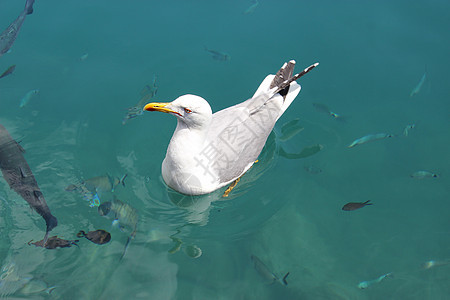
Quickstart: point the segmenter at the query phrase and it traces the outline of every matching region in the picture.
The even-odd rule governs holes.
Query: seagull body
[[[169,144],[165,158],[162,164],[162,175],[166,184],[173,189],[183,194],[192,195],[208,194],[231,183],[245,173],[257,159],[264,146],[266,141],[276,122],[293,101],[300,91],[301,87],[294,81],[319,64],[312,65],[293,77],[294,60],[284,64],[276,75],[268,75],[251,98],[243,102],[217,112],[213,114],[210,106],[206,100],[196,95],[184,95],[169,103],[148,103],[143,110],[152,111],[159,111],[171,114],[177,117],[177,126]]]

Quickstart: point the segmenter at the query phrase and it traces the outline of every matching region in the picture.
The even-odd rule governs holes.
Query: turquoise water
[[[450,43],[448,37],[450,2],[444,1],[261,1],[251,14],[243,14],[252,1],[133,1],[36,1],[33,14],[28,16],[11,51],[0,58],[0,73],[16,63],[14,74],[0,79],[0,122],[26,150],[25,156],[53,213],[60,223],[50,234],[66,239],[75,239],[79,230],[105,229],[113,235],[110,243],[98,246],[82,238],[77,247],[49,250],[26,244],[31,240],[41,240],[46,226],[41,217],[0,178],[0,257],[2,268],[0,295],[11,297],[85,299],[448,299],[450,264],[424,270],[420,265],[428,260],[450,261],[449,217],[450,115],[448,75]],[[216,111],[250,98],[266,75],[275,73],[289,58],[297,61],[297,71],[317,61],[321,64],[300,80],[302,91],[277,124],[257,164],[242,179],[226,201],[215,194],[203,198],[184,197],[167,190],[159,169],[176,122],[170,115],[147,112],[122,126],[127,109],[139,101],[141,89],[157,76],[158,93],[152,101],[170,101],[187,92],[203,96]],[[123,259],[119,260],[128,236],[101,215],[78,193],[64,191],[67,185],[104,174],[120,177],[127,173],[126,187],[117,186],[113,195],[137,209],[139,216],[136,235]],[[0,31],[7,27],[21,12],[25,1],[4,0],[0,2]],[[288,287],[277,283],[268,285],[252,264],[251,255],[259,257],[278,278],[289,272]],[[278,155],[280,147],[291,153],[316,143],[324,146],[319,153],[303,159],[287,159]],[[349,148],[350,142],[369,133],[391,132],[395,137]],[[285,142],[279,139],[282,125],[299,117],[303,130]],[[347,202],[363,202],[370,199],[375,204],[352,212],[340,210]],[[364,290],[358,289],[360,281],[372,280],[392,271],[394,275]],[[23,288],[40,281],[55,289],[49,295],[39,289],[32,294]],[[313,103],[321,103],[345,117],[346,123],[314,108]],[[439,178],[413,179],[410,174],[421,169],[440,174]],[[230,61],[215,61],[204,47],[230,54]],[[23,108],[18,108],[21,98],[33,88],[41,92]],[[187,252],[195,246],[201,249],[202,255],[194,259]],[[426,72],[426,78],[418,94],[409,96]],[[402,130],[409,124],[417,125],[405,137]]]

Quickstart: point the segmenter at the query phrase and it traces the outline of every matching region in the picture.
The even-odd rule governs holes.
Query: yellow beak
[[[180,115],[178,112],[174,111],[166,107],[171,103],[149,103],[144,106],[143,110],[150,111],[157,111],[167,113],[173,113],[179,115]]]

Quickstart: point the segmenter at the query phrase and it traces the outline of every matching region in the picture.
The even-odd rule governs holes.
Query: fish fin
[[[125,180],[128,175],[129,174],[125,174],[125,176],[124,174],[120,180],[120,182],[125,188]]]
[[[25,153],[25,149],[19,144],[23,141],[21,140],[17,142],[16,140],[16,144],[21,152],[24,153]]]
[[[43,291],[47,294],[50,295],[55,288],[56,290],[56,286],[51,286],[53,287],[50,287]]]
[[[288,284],[287,280],[286,280],[288,276],[290,273],[291,272],[287,272],[284,276],[282,280],[282,282],[286,287]]]

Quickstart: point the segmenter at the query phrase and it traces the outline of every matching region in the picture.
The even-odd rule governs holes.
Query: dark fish
[[[100,200],[105,193],[114,192],[115,187],[121,183],[125,188],[125,179],[128,175],[126,174],[120,178],[112,176],[106,174],[106,175],[94,177],[83,181],[79,184],[71,184],[66,187],[65,190],[70,192],[75,191],[79,192],[82,196],[90,202],[91,207],[100,205]]]
[[[1,76],[0,74],[0,78],[2,78],[12,74],[15,69],[16,65],[14,65],[10,66]]]
[[[367,205],[373,205],[373,203],[368,203],[372,200],[369,200],[365,202],[352,202],[345,204],[342,208],[342,210],[346,211],[350,211],[354,210],[359,209]]]
[[[77,235],[77,237],[84,237],[91,241],[92,242],[98,244],[104,244],[108,243],[111,239],[111,235],[109,232],[99,229],[101,230],[90,231],[87,233],[81,230]]]
[[[47,240],[50,231],[57,226],[57,219],[52,214],[29,166],[23,155],[24,150],[21,145],[14,140],[9,134],[7,130],[0,124],[0,167],[4,178],[11,188],[25,200],[37,213],[43,217],[46,222],[46,234],[43,240]]]
[[[25,20],[26,16],[33,13],[33,5],[36,0],[27,0],[25,7],[22,13],[18,16],[16,20],[12,23],[1,33],[0,38],[0,56],[7,52],[12,46],[19,32],[22,25]]]
[[[206,51],[211,54],[213,59],[220,61],[227,61],[231,60],[231,56],[229,54],[222,52],[210,49],[208,49],[205,45],[205,51]]]
[[[118,199],[115,199],[112,201],[105,202],[99,205],[98,210],[99,215],[108,217],[114,219],[113,224],[118,223],[120,229],[124,230],[124,226],[130,228],[132,231],[126,242],[123,253],[120,258],[121,259],[123,258],[129,245],[131,241],[136,235],[138,216],[136,209]]]
[[[279,282],[284,285],[287,286],[288,284],[286,280],[290,272],[286,273],[282,279],[278,278],[260,259],[254,255],[251,255],[251,259],[253,262],[256,270],[261,276],[267,284],[272,284],[278,281]]]
[[[156,76],[153,76],[153,81],[151,85],[147,85],[142,89],[141,94],[140,92],[141,97],[139,101],[135,106],[128,108],[128,111],[126,115],[123,119],[122,124],[125,125],[128,120],[135,118],[143,114],[143,108],[147,102],[155,96],[159,87],[156,84]]]
[[[29,245],[33,244],[34,245],[38,247],[42,247],[48,249],[52,249],[70,247],[73,245],[79,246],[76,244],[80,241],[78,240],[67,240],[61,239],[56,236],[51,236],[45,243],[45,240],[38,241],[36,242],[31,242],[34,240],[29,241],[28,244]]]

